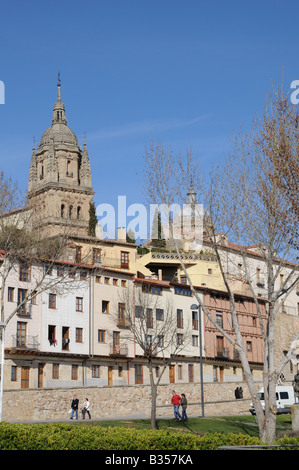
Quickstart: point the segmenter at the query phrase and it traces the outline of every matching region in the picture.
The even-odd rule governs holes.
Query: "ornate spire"
[[[81,166],[80,175],[81,184],[84,186],[91,186],[91,173],[89,157],[86,144],[86,137],[84,137],[84,145],[83,149]]]
[[[61,123],[63,124],[67,124],[67,121],[65,113],[65,108],[63,103],[61,100],[61,92],[60,87],[61,89],[61,84],[60,73],[58,73],[57,94],[57,100],[55,104],[54,105],[52,119],[52,124]]]
[[[29,192],[37,182],[37,174],[36,159],[35,146],[35,142],[33,139],[33,145],[31,159],[29,172],[28,187]]]

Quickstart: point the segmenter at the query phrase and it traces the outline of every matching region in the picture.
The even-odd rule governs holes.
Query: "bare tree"
[[[169,366],[191,343],[191,330],[187,322],[185,322],[183,335],[178,336],[176,311],[173,306],[173,302],[169,297],[152,294],[151,291],[152,286],[147,282],[142,285],[136,285],[134,290],[126,289],[123,293],[121,306],[118,311],[118,318],[114,320],[123,327],[122,339],[127,342],[133,342],[138,348],[146,361],[149,372],[151,391],[151,429],[157,428],[156,419],[156,407],[158,387],[165,371]],[[155,374],[156,367],[160,367],[158,375]]]
[[[275,321],[282,305],[298,283],[298,256],[296,252],[298,228],[298,218],[294,216],[294,205],[283,190],[282,181],[277,179],[277,166],[273,158],[273,151],[278,155],[287,155],[289,147],[296,148],[295,141],[287,138],[296,134],[298,121],[296,117],[288,122],[294,131],[286,130],[284,121],[281,117],[281,111],[287,114],[289,109],[281,95],[276,94],[276,99],[271,104],[271,117],[267,107],[264,118],[255,121],[251,133],[240,132],[235,139],[232,152],[221,166],[212,169],[201,190],[201,197],[209,223],[204,224],[207,234],[204,245],[211,247],[215,253],[225,287],[229,295],[234,335],[232,336],[226,331],[219,327],[195,290],[187,270],[181,258],[181,266],[196,297],[204,312],[213,324],[238,351],[244,374],[256,411],[259,428],[260,440],[272,443],[275,437],[276,417],[276,392],[277,379],[291,357],[299,336],[299,332],[295,332],[289,350],[281,364],[276,365],[274,360],[275,342]],[[242,256],[243,276],[250,287],[260,321],[260,329],[264,345],[264,363],[263,378],[265,394],[265,414],[258,399],[256,386],[247,356],[237,315],[234,292],[227,269],[227,265],[236,263],[236,255],[228,241],[228,237],[238,248],[238,256]],[[265,296],[267,300],[267,318],[265,324],[257,297],[254,259],[257,255],[261,259],[265,281]],[[285,275],[282,283],[280,274]],[[181,182],[178,175],[177,186]],[[161,180],[160,184],[169,184]]]

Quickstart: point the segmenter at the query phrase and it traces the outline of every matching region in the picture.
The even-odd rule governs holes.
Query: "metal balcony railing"
[[[217,347],[216,350],[216,357],[228,358],[227,359],[229,358],[229,349],[224,347],[221,348]]]
[[[127,356],[128,354],[128,346],[126,345],[116,345],[110,344],[110,350],[109,354],[115,356]]]
[[[37,350],[39,345],[38,338],[38,336],[34,336],[28,335],[20,337],[12,335],[12,347],[17,349],[28,350]]]

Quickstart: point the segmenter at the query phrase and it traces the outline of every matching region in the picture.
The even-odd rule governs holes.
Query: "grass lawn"
[[[190,418],[188,423],[177,422],[173,419],[157,419],[158,429],[168,430],[174,432],[187,432],[200,434],[220,432],[221,433],[239,433],[257,437],[259,436],[258,429],[255,417],[250,415],[243,415],[239,416],[202,418]],[[114,421],[100,421],[90,422],[86,421],[84,424],[98,426],[118,426],[139,429],[150,429],[150,420],[127,420]],[[292,425],[291,420],[291,415],[279,415],[277,418],[277,432],[281,432],[284,428],[286,431],[291,430]]]

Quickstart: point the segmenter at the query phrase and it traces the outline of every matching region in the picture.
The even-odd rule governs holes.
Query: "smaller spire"
[[[52,124],[59,123],[67,124],[67,120],[65,114],[65,108],[63,103],[61,100],[61,93],[60,89],[61,85],[60,72],[58,72],[57,95],[57,100],[55,104],[54,105],[52,119]]]

